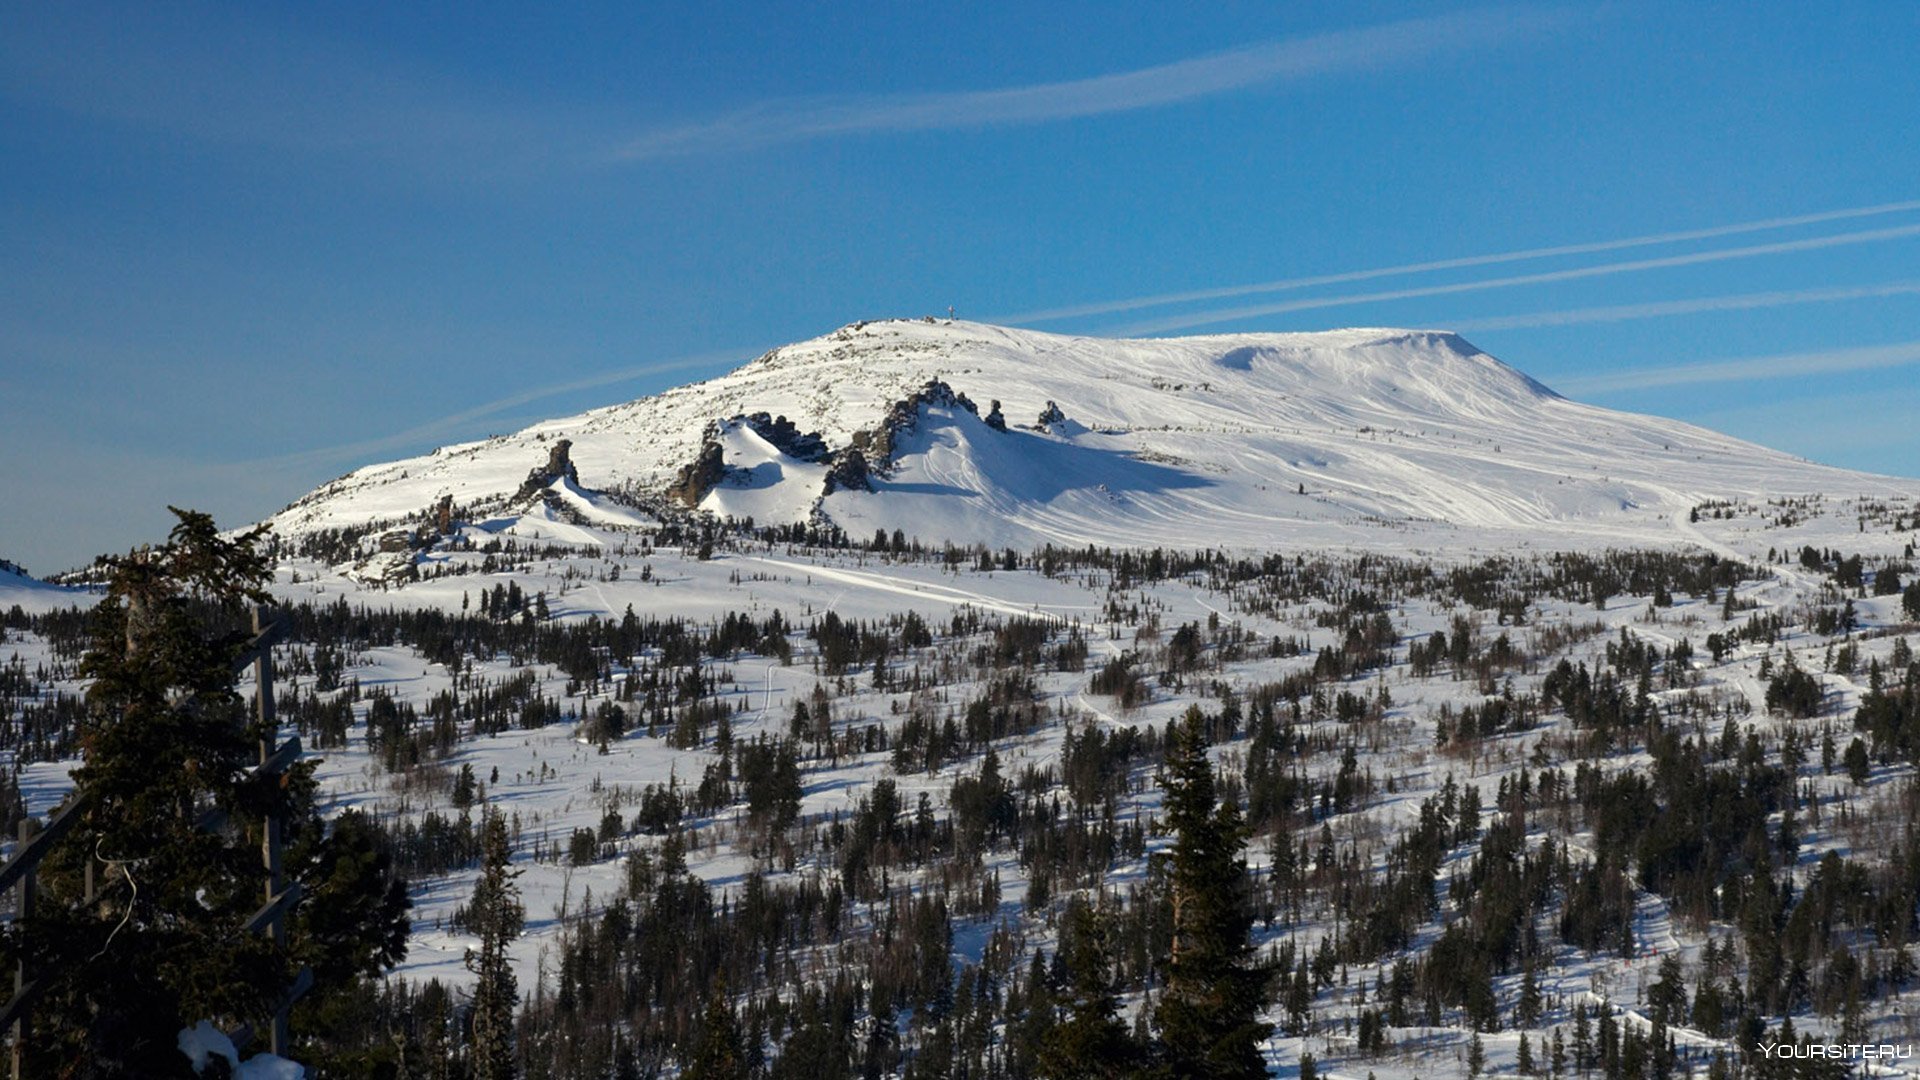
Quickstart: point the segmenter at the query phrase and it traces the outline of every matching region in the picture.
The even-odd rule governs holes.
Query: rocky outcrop
[[[723,449],[719,441],[719,426],[710,422],[704,432],[701,449],[693,461],[682,467],[675,479],[665,490],[669,498],[689,508],[696,508],[709,492],[721,482],[726,472]]]
[[[1052,426],[1066,419],[1066,415],[1053,400],[1048,400],[1045,407],[1039,415],[1036,426],[1040,431],[1050,431]]]
[[[557,481],[564,479],[578,486],[579,481],[576,467],[570,460],[571,440],[559,439],[549,449],[548,459],[544,466],[532,469],[512,500],[516,503],[536,498],[547,488]]]
[[[980,409],[963,393],[958,393],[942,380],[933,378],[920,390],[893,404],[878,427],[870,431],[856,432],[851,439],[853,448],[861,450],[870,468],[883,473],[892,465],[899,437],[916,429],[922,409],[930,406],[962,409],[978,417]]]
[[[783,454],[800,461],[813,463],[831,462],[839,473],[842,486],[870,490],[865,458],[848,462],[845,450],[837,455],[830,451],[822,435],[817,432],[803,432],[784,415],[774,416],[765,411],[735,416],[724,423],[710,422],[703,433],[701,448],[693,461],[682,467],[665,490],[669,498],[688,508],[697,508],[706,495],[725,480],[729,471],[721,439],[723,426],[744,425]],[[830,475],[827,489],[833,490],[834,479]]]
[[[453,499],[451,494],[443,494],[433,510],[433,527],[440,536],[449,536],[454,533],[455,521],[453,509]]]
[[[878,426],[852,434],[848,447],[831,451],[820,432],[802,432],[789,418],[760,412],[735,416],[725,424],[744,424],[780,452],[796,460],[829,465],[822,495],[848,490],[875,491],[875,476],[888,473],[902,436],[915,430],[924,409],[931,407],[963,410],[979,418],[981,409],[970,399],[940,379],[933,379],[910,395],[892,404]],[[694,460],[682,467],[665,490],[667,497],[687,508],[697,508],[710,491],[724,483],[729,472],[721,439],[722,423],[710,423],[703,435],[700,451]],[[998,401],[994,401],[983,422],[999,431],[1008,428]]]
[[[872,477],[865,454],[858,447],[848,447],[833,456],[832,465],[826,477],[823,495],[829,495],[842,490],[873,491]]]
[[[824,461],[829,455],[829,450],[821,434],[817,432],[802,432],[784,415],[770,417],[765,411],[737,418],[762,438],[790,457],[807,462]]]

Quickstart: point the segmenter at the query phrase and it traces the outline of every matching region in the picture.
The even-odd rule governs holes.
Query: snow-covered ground
[[[740,538],[724,539],[710,560],[684,548],[650,545],[644,532],[525,516],[467,526],[420,561],[421,581],[386,587],[308,560],[283,563],[273,590],[286,601],[471,611],[480,592],[508,583],[545,598],[551,619],[680,617],[702,626],[737,611],[759,619],[778,609],[795,628],[791,664],[749,653],[711,661],[738,741],[786,734],[795,703],[827,686],[841,728],[877,723],[897,732],[913,696],[874,687],[868,669],[829,679],[803,630],[826,613],[872,621],[918,611],[937,634],[933,648],[889,659],[894,671],[936,667],[955,613],[1040,619],[1085,634],[1088,671],[1183,624],[1236,626],[1263,641],[1292,636],[1309,647],[1300,657],[1237,659],[1179,689],[1157,682],[1149,703],[1129,711],[1088,690],[1086,673],[1042,673],[1037,684],[1049,723],[997,746],[1005,776],[1058,762],[1065,723],[1160,727],[1196,702],[1215,707],[1221,684],[1242,692],[1313,666],[1315,648],[1339,643],[1316,619],[1325,603],[1256,611],[1254,587],[1178,579],[1119,587],[1100,570],[1049,575],[850,550],[799,549]],[[1865,555],[1870,565],[1906,556],[1920,526],[1920,502],[1826,498],[1666,512],[1627,532],[1590,537],[1589,550],[1623,536],[1765,565],[1765,576],[1740,588],[1741,609],[1728,622],[1718,601],[1684,595],[1659,608],[1646,596],[1615,596],[1605,606],[1539,599],[1522,626],[1497,626],[1492,612],[1413,602],[1390,612],[1400,641],[1394,666],[1348,687],[1361,696],[1389,690],[1392,704],[1368,734],[1361,766],[1377,780],[1372,799],[1330,821],[1336,836],[1376,858],[1449,780],[1476,788],[1489,808],[1499,787],[1573,730],[1563,715],[1548,715],[1534,730],[1485,739],[1465,754],[1435,748],[1437,710],[1481,702],[1484,687],[1449,674],[1415,678],[1404,647],[1467,616],[1482,641],[1503,633],[1543,663],[1508,676],[1523,694],[1557,655],[1599,665],[1602,649],[1626,635],[1665,647],[1686,639],[1696,650],[1691,672],[1658,699],[1698,692],[1723,701],[1771,740],[1790,730],[1851,732],[1845,718],[1864,690],[1868,664],[1887,660],[1907,631],[1898,596],[1856,596],[1858,662],[1852,673],[1829,672],[1824,656],[1835,642],[1806,629],[1808,611],[1840,602],[1826,577],[1787,558],[1807,546]],[[592,910],[620,888],[623,854],[658,846],[659,837],[625,832],[614,856],[571,867],[563,852],[574,829],[597,829],[609,807],[630,810],[646,784],[696,785],[715,755],[711,742],[683,750],[638,730],[600,750],[571,721],[462,740],[436,770],[470,767],[515,823],[529,927],[513,952],[524,989],[548,979],[562,921]],[[1630,960],[1560,948],[1543,983],[1547,1014],[1530,1036],[1536,1061],[1575,1002],[1605,1003],[1628,1024],[1641,1015],[1659,957],[1675,953],[1693,965],[1707,936],[1729,937],[1730,928],[1682,923],[1656,895],[1642,893],[1634,929],[1646,952]],[[1393,1029],[1395,1054],[1362,1058],[1340,1022],[1356,1010],[1351,987],[1333,987],[1315,1001],[1321,1029],[1305,1038],[1276,1034],[1268,1053],[1284,1072],[1309,1051],[1336,1077],[1464,1074],[1469,1029],[1450,1010],[1440,1027]],[[464,678],[495,679],[528,669],[575,719],[614,693],[569,693],[563,672],[502,657],[473,657],[471,672],[454,673],[401,646],[354,651],[346,677],[419,706]],[[329,810],[359,807],[392,819],[450,810],[443,786],[388,774],[367,747],[364,702],[346,748],[324,752],[320,775]],[[928,773],[897,773],[887,752],[805,763],[803,819],[848,812],[883,777],[898,782],[905,807],[926,793],[941,811],[953,779],[979,769],[977,756]],[[471,936],[447,926],[473,880],[469,871],[414,883],[415,935],[399,976],[463,983]],[[1882,811],[1914,782],[1910,768],[1877,765],[1864,789],[1814,763],[1800,777],[1831,808],[1824,824],[1803,823],[1802,869],[1809,872],[1825,850],[1856,851],[1862,838],[1832,816]],[[719,890],[736,888],[755,870],[776,879],[837,873],[831,864],[782,865],[754,846],[741,805],[693,822],[690,866]],[[1016,852],[997,850],[986,861],[1004,884],[1000,915],[956,926],[956,962],[975,959],[997,917],[1021,925],[1029,947],[1051,942],[1047,919],[1022,908],[1027,882]],[[1758,667],[1787,657],[1819,676],[1828,697],[1826,720],[1796,721],[1765,715]],[[1780,646],[1738,645],[1717,665],[1702,646],[1707,634],[1735,628],[1757,613],[1785,615],[1789,634]],[[1871,1015],[1874,1037],[1898,1042],[1920,1036],[1920,998],[1911,991]],[[65,764],[39,763],[21,774],[30,811],[45,812],[63,792]],[[1497,530],[1459,530],[1463,545],[1435,557],[1442,568],[1504,554]],[[1311,921],[1255,930],[1263,946],[1293,941],[1307,954],[1330,926]],[[543,550],[488,573],[471,540],[508,540]],[[1519,1031],[1483,1035],[1490,1072],[1513,1071]],[[1123,812],[1151,817],[1160,803],[1149,772],[1137,770]],[[1537,821],[1527,843],[1550,837],[1589,857],[1594,837]],[[32,635],[10,634],[0,645],[0,662],[45,660]],[[961,672],[942,684],[950,704],[964,701],[976,676]],[[1647,755],[1632,748],[1606,758],[1608,770],[1641,768]],[[1145,880],[1138,860],[1112,866],[1110,884]],[[1309,724],[1308,735],[1342,739],[1348,726],[1330,718]],[[1353,967],[1349,986],[1369,988],[1381,968]],[[1681,1030],[1682,1042],[1732,1050],[1732,1044]],[[1217,748],[1228,769],[1242,761],[1244,743]],[[1318,753],[1309,768],[1328,777],[1338,755]],[[1518,995],[1518,975],[1498,984],[1503,1001]],[[1257,872],[1270,856],[1257,842],[1248,854]],[[1443,875],[1462,867],[1472,845],[1456,851]],[[1795,1024],[1819,1030],[1832,1019],[1801,1016]],[[1300,551],[1309,558],[1346,558],[1341,552]],[[1543,645],[1553,633],[1568,634],[1572,644]]]
[[[28,613],[42,613],[91,603],[93,595],[82,590],[67,588],[41,581],[6,565],[0,565],[0,612],[5,612],[17,607]]]

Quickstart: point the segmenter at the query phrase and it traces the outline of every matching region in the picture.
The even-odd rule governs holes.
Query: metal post
[[[257,716],[260,728],[259,757],[263,764],[274,754],[277,737],[277,720],[273,688],[273,669],[270,643],[263,643],[254,663]],[[280,894],[282,887],[281,872],[282,822],[278,816],[269,814],[263,824],[262,857],[265,874],[264,899],[270,901]],[[290,1032],[288,1010],[284,1008],[275,1011],[269,1034],[269,1051],[284,1056],[290,1048]],[[256,635],[264,633],[270,622],[266,606],[260,605],[253,610],[253,629]],[[286,940],[284,916],[276,915],[271,924],[270,935],[275,944],[284,947]]]
[[[20,1080],[25,1076],[27,1043],[30,1029],[28,1013],[23,1009],[13,1025],[12,1032],[11,1070],[14,1080]],[[24,926],[32,914],[37,886],[37,870],[30,866],[18,882],[16,897],[16,926]],[[13,990],[17,996],[26,988],[28,976],[24,961],[16,966]],[[31,818],[20,821],[18,827],[18,838],[22,846],[36,833],[35,824]]]

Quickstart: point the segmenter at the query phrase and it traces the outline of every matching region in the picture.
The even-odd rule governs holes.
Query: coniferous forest
[[[297,978],[287,1055],[330,1077],[1227,1077],[1268,1075],[1786,1076],[1845,1067],[1766,1055],[1764,1045],[1911,1043],[1920,1007],[1920,671],[1909,638],[1920,604],[1909,556],[1797,547],[1750,561],[1701,552],[1607,550],[1467,559],[1048,548],[1023,552],[741,527],[619,535],[604,549],[503,544],[422,563],[408,584],[351,584],[320,569],[356,537],[320,537],[297,550],[184,513],[170,543],[91,571],[104,593],[90,609],[6,612],[0,648],[0,817],[45,825],[73,787],[92,800],[41,865],[32,915],[7,924],[6,961],[52,974],[33,1006],[27,1054],[35,1076],[195,1075],[165,1049],[198,1021],[259,1026]],[[304,751],[280,776],[257,776],[260,704],[240,655],[257,601],[279,620],[272,716]],[[277,933],[249,933],[266,820],[284,839],[285,879],[303,890]]]

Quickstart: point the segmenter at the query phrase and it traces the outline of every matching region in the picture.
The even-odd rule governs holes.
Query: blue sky
[[[1476,6],[1312,2],[1234,5],[1015,4],[944,11],[890,4],[507,6],[464,4],[0,6],[0,553],[46,573],[159,535],[168,501],[252,521],[348,469],[716,374],[770,347],[862,318],[942,312],[1070,332],[1151,334],[1378,325],[1449,327],[1571,397],[1679,417],[1830,463],[1912,476],[1920,467],[1920,7],[1905,4]]]

